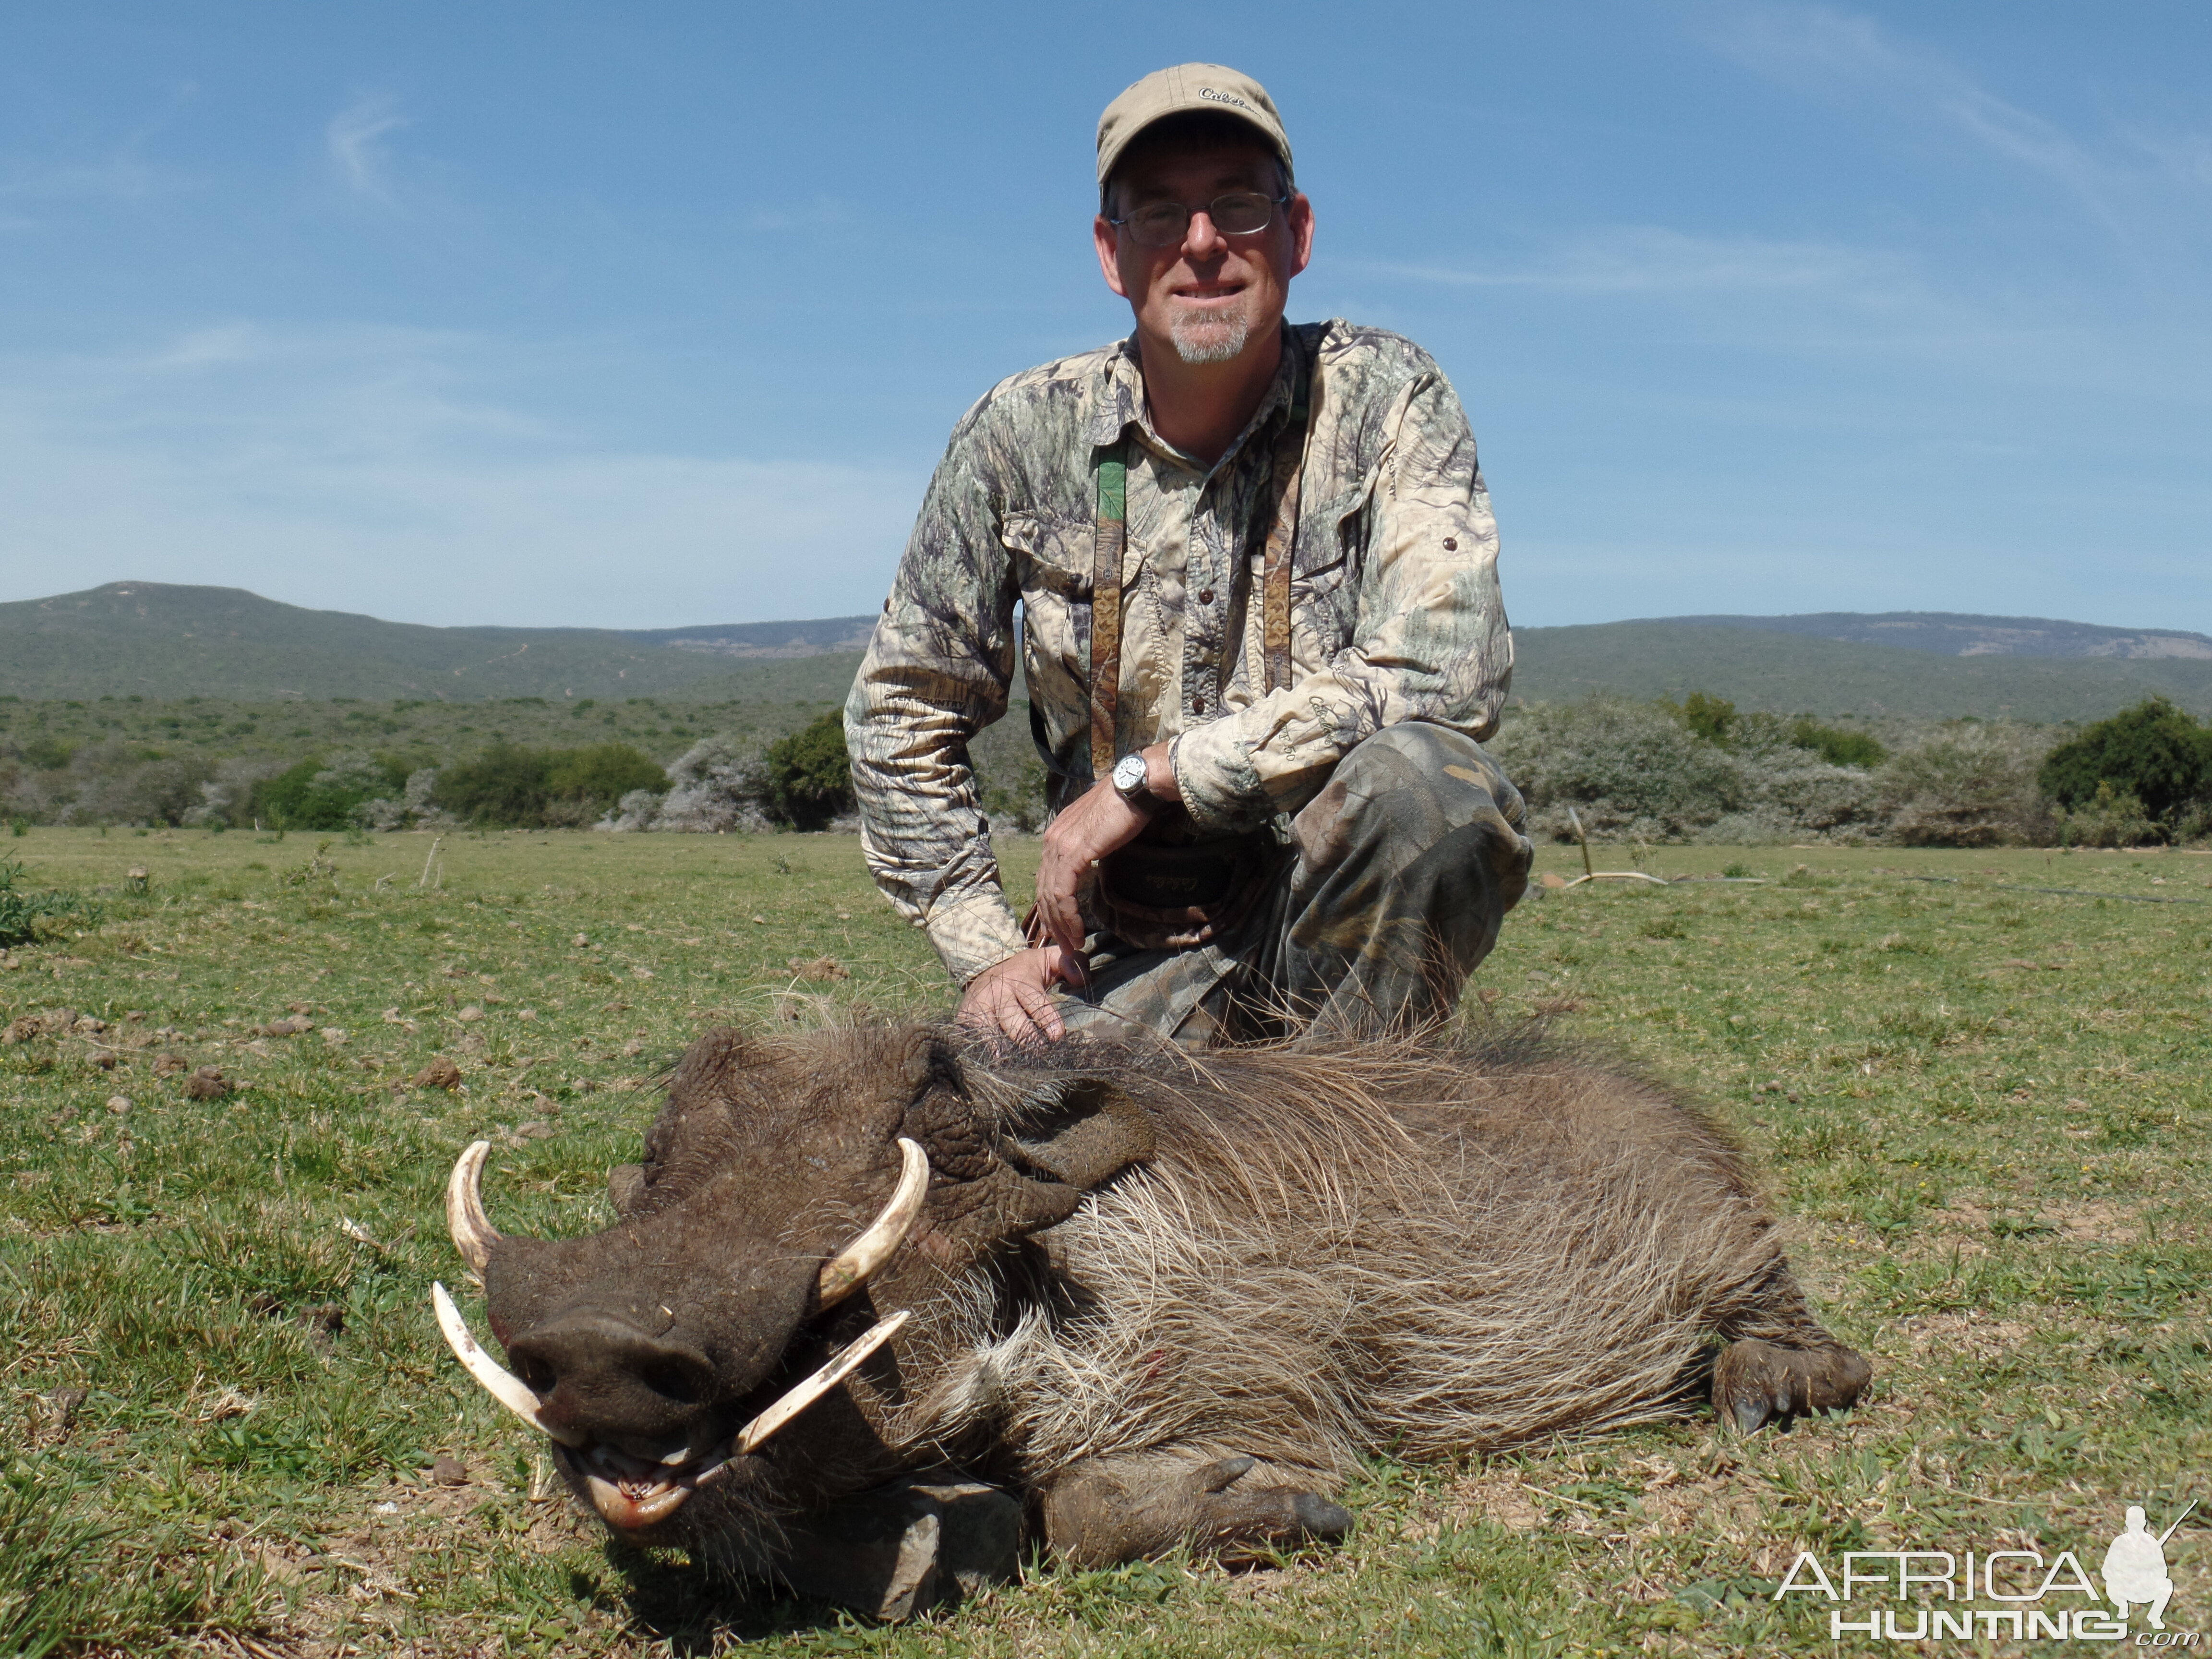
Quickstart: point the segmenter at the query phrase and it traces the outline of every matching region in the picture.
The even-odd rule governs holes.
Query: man
[[[1004,380],[961,420],[933,479],[845,713],[870,868],[900,912],[927,931],[962,991],[960,1018],[1028,1042],[1099,1020],[1134,1022],[1188,1045],[1310,1028],[1350,1034],[1445,1015],[1524,886],[1530,855],[1519,797],[1478,745],[1494,728],[1510,677],[1511,646],[1495,575],[1497,535],[1464,413],[1442,372],[1410,341],[1343,322],[1285,327],[1287,287],[1310,260],[1315,224],[1276,106],[1255,80],[1219,65],[1187,64],[1145,77],[1109,104],[1098,126],[1097,252],[1105,282],[1134,314],[1129,339]],[[1020,606],[1022,665],[1053,809],[1026,932],[1003,894],[965,745],[1008,705]]]

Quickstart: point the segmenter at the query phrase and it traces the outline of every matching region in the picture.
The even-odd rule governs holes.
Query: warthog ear
[[[1123,1090],[1097,1074],[994,1080],[988,1075],[962,1075],[958,1057],[940,1047],[933,1054],[936,1073],[957,1086],[926,1088],[909,1109],[902,1131],[927,1148],[936,1177],[925,1212],[922,1250],[945,1269],[1005,1241],[1058,1224],[1077,1211],[1086,1194],[1121,1170],[1153,1154],[1157,1138],[1149,1113]]]
[[[1157,1135],[1150,1114],[1115,1083],[1101,1077],[1080,1077],[1067,1081],[1055,1095],[1008,1125],[1004,1151],[1012,1163],[1082,1191],[1095,1188],[1129,1165],[1149,1158],[1157,1149]]]

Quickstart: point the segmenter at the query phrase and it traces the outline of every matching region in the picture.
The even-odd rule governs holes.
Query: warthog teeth
[[[479,1276],[483,1271],[492,1247],[501,1242],[501,1235],[490,1224],[483,1209],[480,1189],[482,1170],[491,1144],[481,1139],[469,1146],[457,1160],[449,1178],[446,1196],[446,1209],[450,1234],[459,1255]]]
[[[739,1431],[732,1443],[732,1455],[748,1455],[832,1389],[837,1386],[906,1322],[911,1310],[902,1310],[880,1321],[832,1360],[785,1394]]]
[[[433,1284],[433,1304],[441,1332],[465,1370],[501,1403],[534,1428],[565,1445],[574,1447],[584,1445],[586,1437],[552,1423],[544,1417],[535,1394],[519,1378],[499,1365],[477,1344],[454,1301],[441,1283]]]
[[[914,1140],[902,1136],[897,1142],[902,1158],[902,1173],[892,1196],[873,1223],[853,1243],[822,1267],[817,1283],[818,1305],[826,1310],[848,1297],[889,1259],[912,1230],[927,1193],[930,1171],[927,1152]]]

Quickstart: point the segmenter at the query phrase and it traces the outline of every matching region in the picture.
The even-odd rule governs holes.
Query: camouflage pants
[[[1533,854],[1519,794],[1474,741],[1441,726],[1409,722],[1386,728],[1348,751],[1327,787],[1292,820],[1293,846],[1282,848],[1267,893],[1232,932],[1189,950],[1134,950],[1110,937],[1092,940],[1093,986],[1061,1004],[1067,1026],[1104,1034],[1133,1023],[1190,1048],[1310,1030],[1329,1036],[1354,1036],[1418,1024],[1450,1013],[1471,971],[1493,947],[1504,915],[1523,894]]]

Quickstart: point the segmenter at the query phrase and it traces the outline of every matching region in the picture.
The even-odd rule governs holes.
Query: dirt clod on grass
[[[430,1088],[450,1091],[459,1088],[463,1079],[459,1066],[449,1057],[437,1054],[426,1063],[411,1079],[412,1085],[418,1088]]]

